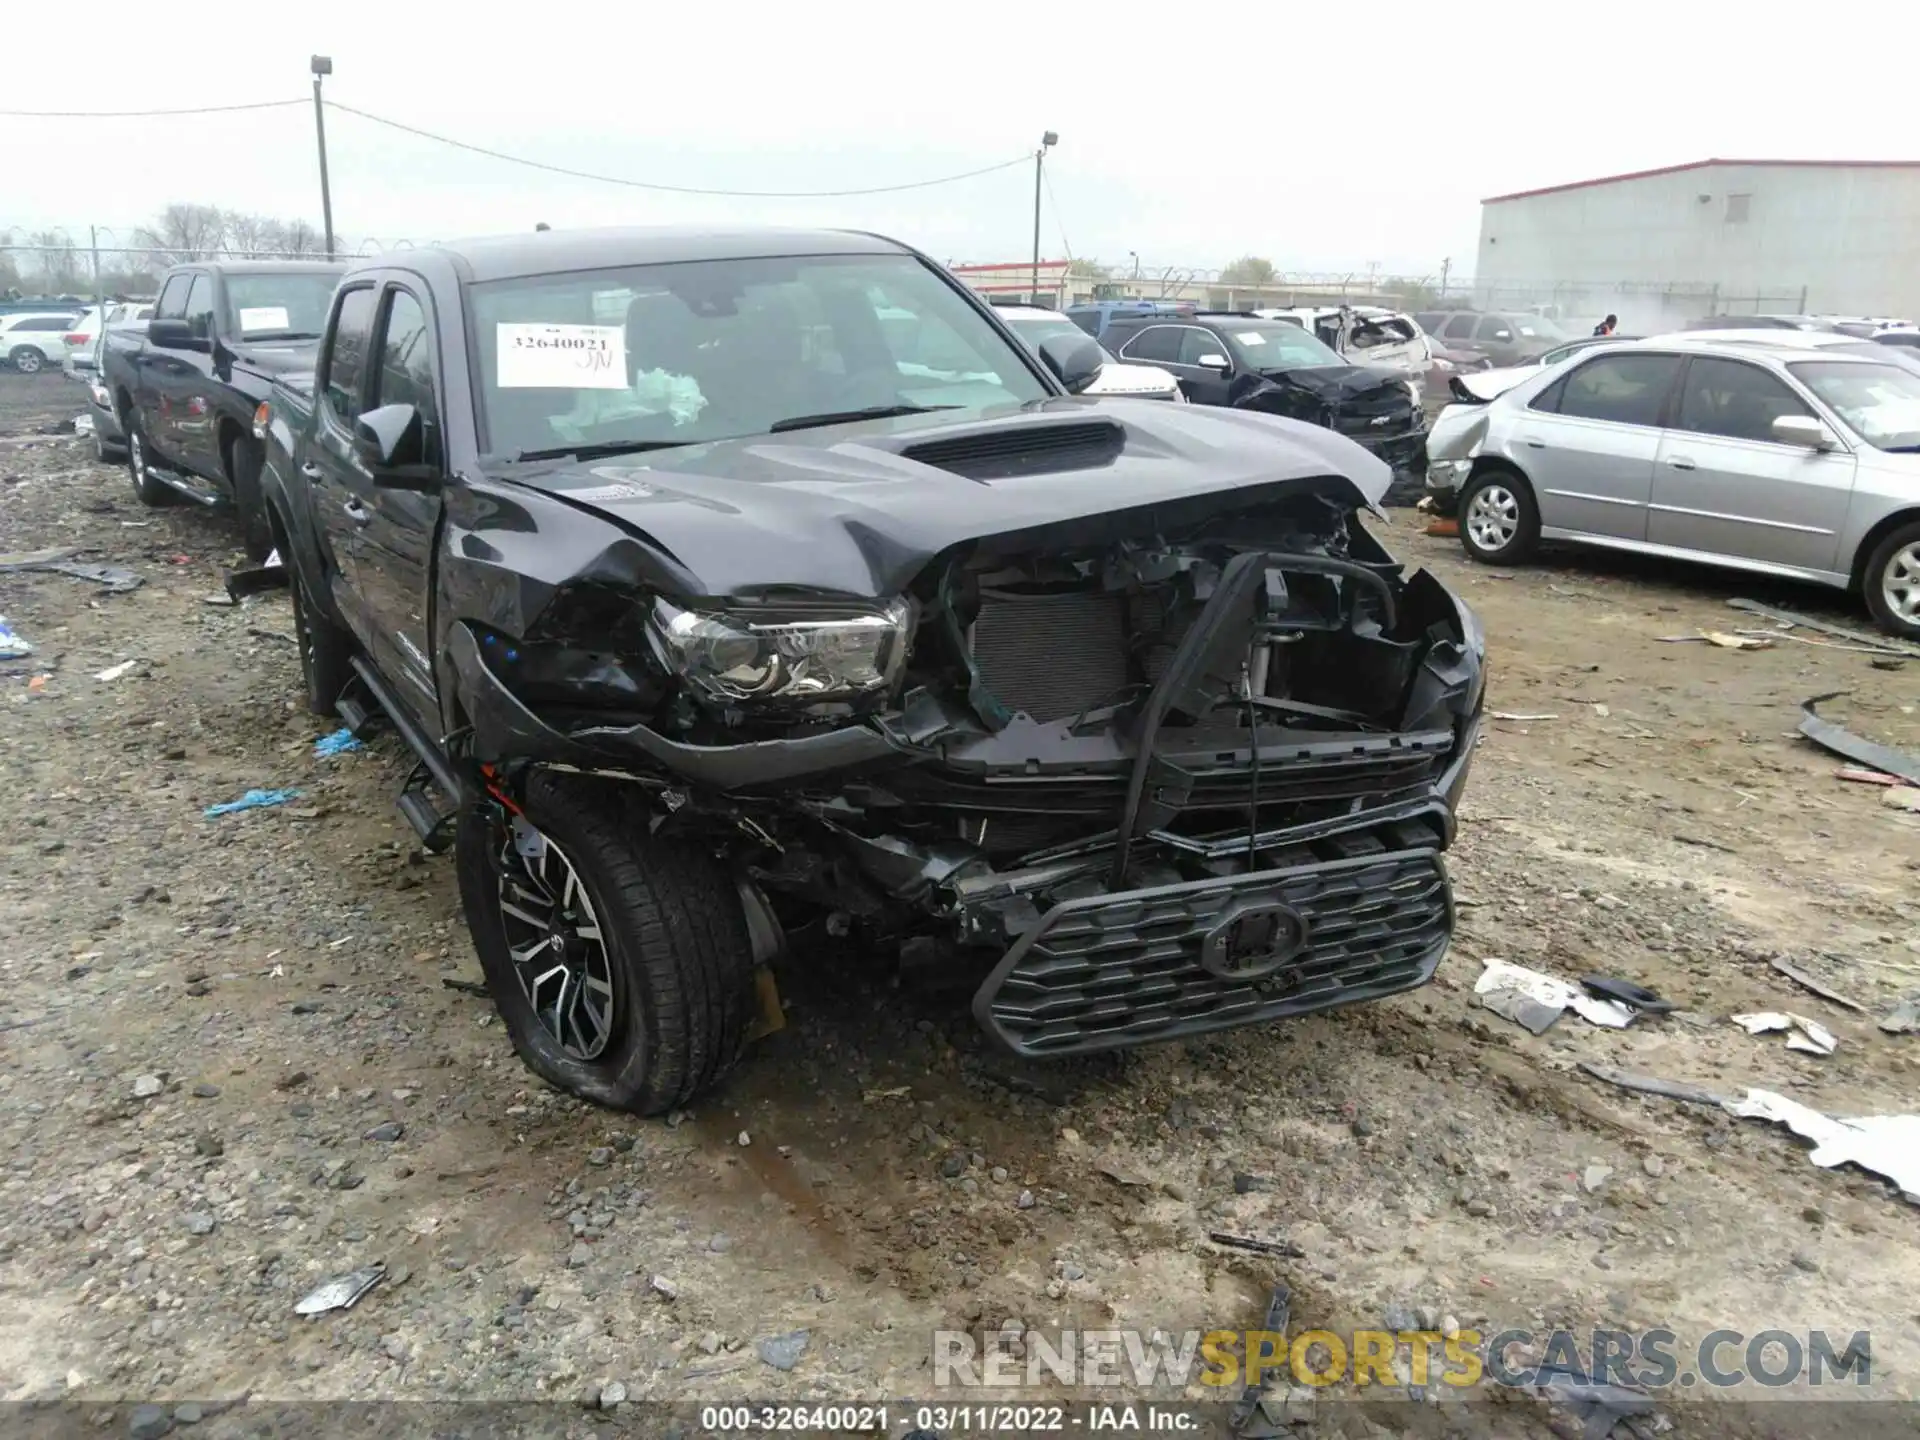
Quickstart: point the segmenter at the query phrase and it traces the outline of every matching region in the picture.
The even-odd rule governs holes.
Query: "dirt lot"
[[[1489,724],[1454,855],[1461,934],[1434,987],[1389,1002],[1104,1063],[1021,1069],[983,1054],[970,1020],[853,973],[783,973],[790,1027],[760,1044],[722,1095],[676,1123],[642,1122],[552,1095],[519,1066],[486,1000],[441,984],[477,976],[447,860],[423,858],[390,802],[408,763],[393,738],[329,761],[311,753],[325,726],[302,709],[285,595],[211,605],[239,551],[228,521],[193,509],[148,510],[74,438],[24,438],[76,412],[65,381],[0,375],[0,550],[66,546],[144,577],[129,595],[54,573],[0,573],[0,610],[37,653],[0,666],[0,770],[15,823],[0,847],[9,945],[0,964],[0,1397],[582,1397],[618,1380],[631,1398],[928,1396],[932,1329],[1257,1326],[1274,1279],[1293,1287],[1292,1326],[1457,1325],[1871,1330],[1876,1396],[1913,1399],[1920,1382],[1920,1211],[1859,1170],[1821,1171],[1784,1129],[1606,1087],[1577,1068],[1589,1060],[1728,1090],[1764,1085],[1833,1114],[1899,1114],[1920,1098],[1920,1036],[1882,1033],[1872,1019],[1920,988],[1920,815],[1897,812],[1791,733],[1803,696],[1849,690],[1831,712],[1873,737],[1920,753],[1920,663],[1879,670],[1866,655],[1791,643],[1746,653],[1657,639],[1748,622],[1724,606],[1740,593],[1864,625],[1837,596],[1570,556],[1510,575],[1476,569],[1398,516],[1388,543],[1462,587],[1489,630],[1496,710],[1553,718]],[[1471,986],[1489,956],[1574,977],[1596,969],[1651,985],[1682,1009],[1618,1032],[1567,1017],[1540,1038],[1474,1005]],[[1840,1047],[1824,1060],[1739,1031],[1728,1014],[1787,1008],[1825,1023]],[[355,1310],[307,1321],[291,1306],[315,1281],[377,1260],[392,1272]],[[1210,1246],[1208,1229],[1291,1238],[1305,1258],[1273,1260]],[[204,820],[202,808],[271,785],[303,790],[291,806]],[[1864,1003],[1858,1015],[1800,990],[1768,966],[1784,956]],[[1323,1403],[1314,1432],[1368,1434],[1381,1417]],[[755,1342],[803,1329],[808,1343],[790,1372],[766,1364]],[[1548,1412],[1504,1406],[1498,1434],[1543,1434]]]

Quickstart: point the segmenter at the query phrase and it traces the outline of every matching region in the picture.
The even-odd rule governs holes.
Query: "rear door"
[[[1771,424],[1779,417],[1820,417],[1782,378],[1764,367],[1738,359],[1697,356],[1689,360],[1669,430],[1665,432],[1656,465],[1648,537],[1654,543],[1807,570],[1835,572],[1854,479],[1855,458],[1842,441],[1828,453],[1775,439]]]
[[[1602,354],[1574,363],[1570,372],[1538,395],[1519,414],[1510,455],[1531,480],[1546,529],[1639,541],[1648,539],[1648,511],[1664,413],[1682,365],[1681,357],[1655,353]]]
[[[375,284],[370,281],[345,288],[334,298],[334,322],[317,368],[311,435],[301,461],[300,474],[312,488],[312,509],[328,585],[337,612],[383,668],[387,659],[375,637],[376,625],[366,600],[362,566],[366,530],[372,520],[373,480],[352,444],[352,427],[365,406],[371,339],[378,296]]]
[[[430,659],[430,558],[441,509],[440,495],[373,487],[361,502],[371,517],[361,528],[358,563],[365,605],[393,667],[386,672],[399,681],[400,698],[432,732],[438,728],[439,712]],[[400,404],[413,405],[422,420],[426,463],[440,467],[442,458],[434,326],[422,294],[397,281],[385,287],[376,324],[367,409]]]
[[[216,433],[217,416],[212,399],[212,380],[217,281],[211,273],[195,274],[187,297],[185,319],[192,335],[208,344],[208,352],[189,351],[169,352],[180,362],[170,370],[173,408],[173,455],[194,474],[210,478],[222,473]]]
[[[172,422],[171,394],[178,374],[180,352],[158,348],[149,342],[140,347],[134,358],[135,380],[134,405],[149,448],[168,458],[173,458],[175,442],[170,434]],[[153,319],[184,320],[189,293],[195,276],[193,272],[179,271],[169,277],[157,302]]]

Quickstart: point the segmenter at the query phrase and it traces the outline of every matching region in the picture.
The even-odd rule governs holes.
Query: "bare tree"
[[[1220,277],[1221,284],[1258,286],[1270,284],[1275,280],[1277,273],[1275,267],[1271,261],[1263,257],[1248,255],[1234,261],[1222,269]]]
[[[70,293],[80,281],[81,267],[75,242],[61,231],[38,231],[28,238],[45,289],[51,294]]]
[[[280,246],[282,253],[290,257],[323,256],[325,249],[323,237],[312,224],[304,220],[298,219],[281,223]]]
[[[166,207],[153,226],[139,228],[134,233],[135,243],[151,252],[152,263],[161,266],[211,258],[219,253],[225,238],[228,216],[217,207],[199,204],[175,203]]]
[[[223,214],[224,229],[223,240],[227,254],[244,257],[270,256],[278,252],[280,241],[280,223],[272,218],[235,211],[228,211]]]

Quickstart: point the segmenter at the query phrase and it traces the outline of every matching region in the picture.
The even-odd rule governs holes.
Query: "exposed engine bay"
[[[649,790],[655,826],[726,855],[776,938],[781,916],[821,914],[833,930],[898,947],[905,966],[977,984],[974,1012],[992,1037],[1021,1054],[1059,1054],[1143,1043],[1368,999],[1425,983],[1446,950],[1453,914],[1442,858],[1479,723],[1482,643],[1470,613],[1425,572],[1408,577],[1356,519],[1350,492],[1301,488],[1280,501],[1116,536],[1109,525],[965,542],[940,555],[888,606],[856,605],[801,635],[793,615],[832,612],[816,598],[769,593],[710,617],[697,599],[565,589],[524,637],[462,626],[449,647],[469,692],[487,696],[472,715],[471,756],[503,780],[535,763],[615,777]]]

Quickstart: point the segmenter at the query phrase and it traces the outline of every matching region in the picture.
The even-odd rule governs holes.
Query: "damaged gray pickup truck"
[[[362,726],[383,713],[420,759],[399,803],[429,844],[454,843],[465,911],[490,988],[524,1062],[552,1082],[604,1104],[657,1113],[711,1086],[735,1060],[755,1015],[759,975],[803,928],[967,986],[986,1036],[1017,1056],[1048,1057],[1175,1039],[1385,996],[1430,980],[1453,928],[1444,852],[1479,726],[1485,646],[1473,614],[1428,573],[1405,574],[1360,522],[1389,483],[1387,466],[1333,431],[1249,412],[1077,397],[1102,357],[1076,336],[1028,351],[986,306],[927,258],[893,241],[851,233],[582,231],[391,252],[350,269],[336,295],[313,389],[281,388],[257,421],[268,440],[264,488],[293,593],[309,702]]]

